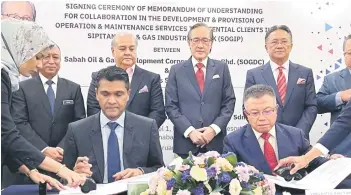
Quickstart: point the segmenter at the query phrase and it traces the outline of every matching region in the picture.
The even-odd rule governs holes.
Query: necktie
[[[118,124],[115,122],[109,122],[108,125],[111,131],[108,140],[107,162],[108,180],[109,183],[114,181],[113,175],[121,171],[120,158],[120,154],[118,141],[117,136],[115,132],[116,127],[117,129]]]
[[[52,80],[48,80],[47,82],[46,80],[46,84],[48,84],[47,94],[51,110],[53,116],[54,112],[55,98],[55,96],[54,91],[52,87],[53,82]]]
[[[202,69],[205,66],[201,63],[200,63],[196,64],[196,65],[198,69],[196,72],[196,77],[201,93],[203,93],[204,87],[204,73]]]
[[[275,152],[272,146],[268,140],[271,135],[268,133],[264,133],[260,136],[264,139],[264,155],[272,171],[275,167],[276,167],[278,163],[276,157]]]
[[[283,67],[279,66],[281,67],[278,68],[279,72],[277,80],[277,83],[278,91],[283,105],[285,102],[285,97],[287,88],[286,84],[286,80],[285,76],[283,72]]]

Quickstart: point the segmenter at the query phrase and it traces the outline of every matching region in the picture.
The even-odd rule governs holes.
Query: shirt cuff
[[[140,170],[141,170],[142,174],[145,174],[144,170],[140,167],[136,168]]]
[[[47,148],[48,148],[50,147],[46,147],[40,152],[44,153]]]
[[[336,107],[337,107],[344,103],[341,98],[341,92],[337,92],[335,97],[335,101]]]
[[[194,130],[196,129],[192,126],[190,126],[184,133],[184,137],[187,138],[188,138],[189,134]]]
[[[314,147],[319,150],[324,154],[322,155],[326,155],[330,152],[329,151],[326,147],[319,143],[317,143]]]
[[[217,136],[221,131],[221,129],[215,124],[211,124],[210,126],[215,132]]]

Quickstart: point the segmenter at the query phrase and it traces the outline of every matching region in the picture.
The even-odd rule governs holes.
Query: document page
[[[347,176],[351,174],[351,158],[341,158],[334,160],[330,160],[325,163],[310,173],[300,181],[293,181],[287,182],[281,177],[277,176],[265,175],[267,178],[276,184],[285,187],[293,188],[298,189],[307,189],[311,190],[316,189],[333,189],[344,180]]]

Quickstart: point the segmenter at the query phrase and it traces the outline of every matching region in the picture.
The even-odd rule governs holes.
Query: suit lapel
[[[344,90],[351,89],[351,74],[349,69],[347,68],[342,71],[341,72],[340,76],[343,77],[344,83]]]
[[[130,154],[132,150],[134,136],[133,123],[134,120],[132,118],[133,116],[127,111],[126,111],[124,132],[123,149],[123,156],[124,162],[123,162],[125,167],[128,167],[128,165],[126,165],[126,156],[130,156]]]
[[[203,96],[205,96],[206,93],[209,89],[209,85],[210,87],[211,81],[214,79],[212,79],[215,72],[215,65],[213,61],[209,57],[208,60],[206,67],[206,73],[205,84]]]
[[[261,149],[257,139],[250,125],[248,125],[245,132],[245,139],[243,140],[244,144],[244,146],[247,146],[246,149],[248,151],[248,155],[254,158],[255,159],[254,162],[250,162],[255,164],[253,166],[257,167],[260,170],[266,173],[271,173],[270,167],[265,159],[264,155]]]
[[[288,151],[291,150],[287,144],[290,143],[289,138],[284,133],[282,127],[278,124],[277,123],[275,127],[276,129],[276,137],[278,153],[278,159],[282,159],[288,157],[289,155]]]
[[[287,87],[287,92],[285,102],[286,105],[288,103],[289,99],[291,96],[295,86],[297,85],[297,82],[299,74],[298,68],[295,64],[290,62],[289,67],[289,71]]]
[[[188,78],[193,86],[195,90],[201,98],[202,95],[198,84],[198,83],[196,79],[196,77],[193,65],[191,59],[191,58],[185,63],[184,64],[185,71],[188,77]]]
[[[100,112],[97,114],[95,114],[92,126],[92,131],[90,131],[90,136],[93,149],[94,155],[96,159],[99,172],[99,176],[101,177],[101,182],[103,182],[104,174],[104,155],[102,138],[100,122]]]
[[[48,115],[52,117],[52,115],[49,101],[45,90],[42,82],[39,76],[35,76],[37,77],[34,77],[34,79],[36,83],[34,87],[37,89],[33,89],[38,92],[38,97],[40,98],[43,105],[48,114]]]
[[[281,106],[283,106],[282,103],[281,98],[278,91],[276,82],[274,78],[273,71],[272,73],[271,65],[268,63],[261,68],[261,73],[267,84],[273,88],[275,92],[277,99],[278,104]]]
[[[132,79],[131,86],[131,90],[129,100],[127,104],[127,108],[129,105],[132,101],[136,94],[140,84],[143,79],[143,70],[139,67],[136,65],[135,68]]]
[[[58,78],[57,88],[56,90],[56,94],[54,110],[54,118],[55,120],[55,116],[58,114],[61,107],[63,103],[63,99],[64,95],[63,93],[67,92],[67,87],[66,89],[65,82],[60,78]]]

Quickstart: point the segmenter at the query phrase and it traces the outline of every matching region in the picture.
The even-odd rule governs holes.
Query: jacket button
[[[204,102],[201,102],[201,105],[204,105]]]

